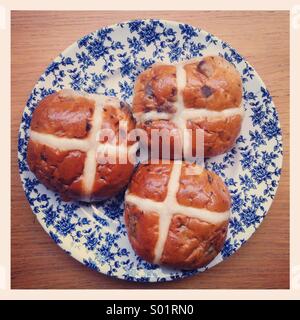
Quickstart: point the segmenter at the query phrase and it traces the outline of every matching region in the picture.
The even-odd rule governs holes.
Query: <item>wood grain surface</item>
[[[12,261],[11,284],[12,288],[94,288],[108,289],[117,288],[179,289],[214,288],[289,288],[289,282],[289,13],[285,11],[277,12],[267,11],[241,11],[147,12],[89,11],[83,12],[67,11],[13,11],[12,16],[12,107],[11,112],[12,158],[12,213],[12,249],[11,257]],[[263,79],[272,95],[278,111],[284,139],[284,159],[281,180],[276,196],[268,215],[251,239],[235,254],[222,263],[204,273],[178,281],[159,284],[142,284],[122,281],[92,271],[64,253],[48,236],[36,220],[25,197],[18,174],[17,157],[17,136],[22,113],[30,92],[38,79],[52,59],[80,37],[104,26],[131,19],[152,17],[184,22],[201,28],[212,33],[230,44],[251,63]]]

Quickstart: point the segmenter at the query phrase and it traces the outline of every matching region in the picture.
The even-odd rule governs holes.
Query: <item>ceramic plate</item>
[[[41,76],[32,91],[25,107],[19,132],[18,153],[20,175],[26,195],[34,214],[45,230],[57,244],[73,257],[87,266],[99,272],[122,279],[147,282],[167,281],[180,278],[204,271],[219,263],[237,251],[256,230],[264,218],[274,197],[280,177],[282,160],[282,138],[278,116],[268,90],[251,65],[231,46],[209,33],[182,23],[158,20],[136,20],[107,27],[89,34],[75,42],[55,59]],[[30,123],[33,112],[40,100],[53,92],[65,88],[115,96],[131,104],[134,84],[137,75],[155,62],[175,62],[205,55],[210,54],[223,56],[237,68],[242,76],[245,117],[240,135],[234,148],[226,154],[208,159],[205,166],[221,176],[229,188],[232,199],[231,215],[227,239],[221,253],[206,267],[191,271],[172,270],[148,263],[135,255],[128,241],[123,216],[123,193],[112,199],[91,205],[78,202],[63,202],[57,194],[46,189],[29,170],[26,159]]]

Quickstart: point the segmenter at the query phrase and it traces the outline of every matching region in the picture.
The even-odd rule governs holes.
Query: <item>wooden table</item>
[[[289,12],[276,12],[229,12],[224,11],[208,12],[146,12],[50,12],[17,11],[12,13],[12,158],[12,263],[11,284],[12,288],[108,288],[153,288],[177,289],[187,288],[191,289],[202,288],[289,288],[289,282]],[[82,36],[103,26],[130,19],[151,17],[160,18],[184,22],[209,31],[232,45],[251,63],[262,77],[273,96],[280,118],[284,141],[284,160],[281,180],[275,199],[267,217],[255,234],[238,252],[224,262],[206,272],[187,279],[161,284],[140,284],[114,279],[90,270],[65,254],[50,238],[43,230],[32,213],[23,191],[18,173],[17,158],[17,135],[22,112],[31,89],[48,64],[64,49]]]

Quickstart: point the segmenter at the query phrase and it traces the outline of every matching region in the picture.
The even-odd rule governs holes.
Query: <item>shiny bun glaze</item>
[[[63,90],[48,96],[41,101],[35,110],[32,117],[30,138],[28,143],[27,158],[30,169],[46,187],[61,194],[64,200],[76,199],[74,200],[93,201],[109,198],[117,194],[126,187],[134,170],[133,163],[121,164],[117,155],[115,164],[103,163],[99,160],[100,155],[97,148],[107,146],[104,141],[100,142],[97,136],[99,129],[108,128],[118,134],[120,129],[119,124],[122,120],[127,122],[128,132],[136,126],[128,105],[113,98],[78,93],[71,90]],[[134,151],[135,146],[130,142],[124,142],[117,138],[117,146],[110,148],[115,152],[117,148],[122,148],[129,153]]]
[[[182,135],[183,128],[192,129],[193,134],[190,142],[194,155],[196,151],[194,132],[198,128],[204,130],[204,153],[205,157],[215,156],[223,153],[232,148],[240,131],[243,117],[242,96],[242,84],[240,75],[234,66],[221,57],[215,56],[208,56],[201,59],[188,61],[175,65],[168,65],[160,64],[154,65],[140,74],[136,82],[133,101],[133,112],[137,120],[137,126],[147,131],[148,135],[148,141],[142,140],[143,144],[150,147],[152,143],[149,133],[152,128],[178,128],[172,131],[176,136]]]
[[[204,58],[198,62],[187,63],[184,67],[186,74],[186,85],[183,91],[183,99],[186,108],[204,108],[210,110],[221,111],[225,109],[239,107],[242,99],[242,88],[240,75],[233,65],[228,62],[223,58],[218,56],[209,56]]]
[[[210,262],[222,249],[226,236],[231,203],[230,195],[226,186],[219,176],[197,165],[186,162],[175,161],[168,164],[141,164],[133,176],[125,197],[125,221],[130,242],[136,253],[144,259],[150,262],[177,268],[192,269],[204,266]]]

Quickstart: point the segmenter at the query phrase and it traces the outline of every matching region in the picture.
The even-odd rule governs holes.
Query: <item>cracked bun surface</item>
[[[240,74],[231,63],[219,56],[207,56],[200,59],[187,61],[175,65],[155,64],[140,74],[136,81],[133,102],[133,113],[137,120],[137,126],[147,131],[149,137],[140,141],[146,146],[154,148],[160,148],[160,142],[155,142],[151,137],[150,133],[153,128],[164,128],[172,133],[171,135],[177,138],[180,137],[181,150],[180,154],[174,154],[172,138],[170,144],[172,158],[181,157],[183,151],[190,148],[193,156],[196,152],[196,142],[195,135],[196,129],[201,129],[204,136],[204,156],[209,157],[218,155],[226,152],[232,148],[241,128],[243,117],[242,94],[242,83]],[[192,130],[188,140],[183,142],[183,132],[185,128]]]
[[[125,221],[130,242],[137,255],[150,262],[182,269],[195,269],[206,265],[215,258],[222,248],[226,238],[231,202],[230,194],[225,184],[218,175],[198,165],[186,162],[176,161],[170,163],[150,164],[141,164],[133,176],[125,196]]]
[[[123,139],[124,134],[123,130],[131,131],[136,126],[128,105],[114,98],[95,95],[82,94],[71,90],[63,90],[48,96],[41,101],[35,110],[32,117],[29,144],[28,142],[27,158],[28,164],[31,170],[46,187],[60,194],[64,200],[76,199],[88,202],[110,198],[126,188],[134,169],[134,160],[136,145]],[[100,129],[109,129],[116,134],[116,145],[109,142],[105,136],[99,135]],[[120,160],[120,155],[132,158],[125,165]],[[114,159],[113,163],[108,163],[107,159]],[[127,128],[121,124],[127,123]]]

